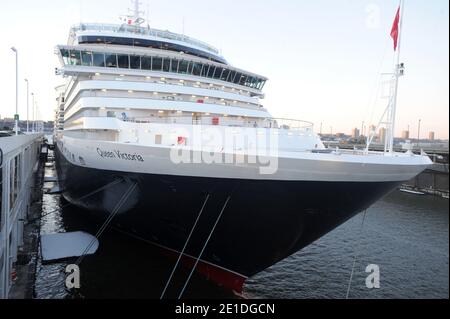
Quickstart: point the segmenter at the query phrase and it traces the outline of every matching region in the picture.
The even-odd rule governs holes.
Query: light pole
[[[25,79],[27,90],[27,133],[29,133],[29,83],[28,79]]]
[[[421,123],[421,119],[420,118],[418,124],[418,128],[417,143],[419,149],[420,147],[420,131]]]
[[[18,127],[19,123],[18,112],[18,52],[16,48],[12,46],[11,50],[15,53],[16,61],[16,110],[14,118],[15,118],[15,135],[18,135]]]
[[[35,104],[34,93],[31,93],[32,99],[32,111],[33,117],[32,115],[33,120],[32,127],[32,131],[34,134],[35,130]]]

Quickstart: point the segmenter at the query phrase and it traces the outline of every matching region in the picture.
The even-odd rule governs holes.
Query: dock
[[[0,204],[1,208],[0,217],[0,299],[13,298],[32,298],[34,279],[38,250],[39,224],[41,212],[42,184],[46,153],[41,153],[44,143],[44,136],[41,132],[34,134],[27,134],[0,138]]]

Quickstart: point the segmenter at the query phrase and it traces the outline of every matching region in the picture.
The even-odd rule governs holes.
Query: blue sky
[[[274,116],[304,119],[315,122],[317,131],[323,122],[323,132],[350,132],[353,127],[361,127],[362,120],[367,124],[376,123],[387,102],[377,97],[376,93],[382,72],[391,72],[393,64],[393,49],[389,31],[399,2],[388,0],[316,0],[312,1],[290,0],[260,0],[232,1],[192,0],[188,2],[179,0],[151,0],[149,6],[150,26],[182,33],[183,27],[186,34],[217,46],[232,65],[267,76],[270,80],[265,87],[266,99],[262,102]],[[24,77],[30,80],[31,90],[35,92],[41,116],[52,120],[55,105],[53,88],[62,81],[54,75],[54,68],[59,65],[53,52],[55,44],[65,44],[70,26],[79,22],[96,22],[119,23],[118,16],[124,13],[131,3],[127,0],[67,0],[63,1],[49,0],[15,0],[1,3],[0,26],[2,33],[0,55],[1,67],[4,72],[0,85],[2,94],[1,117],[14,115],[14,56],[9,47],[17,46],[20,56],[20,112],[22,120],[26,118],[26,95]],[[439,138],[448,138],[449,95],[448,91],[449,79],[449,5],[447,0],[406,0],[402,46],[402,60],[406,65],[406,76],[401,79],[399,89],[397,135],[410,125],[413,137],[417,134],[417,122],[421,117],[423,138],[433,129]],[[148,8],[145,0],[142,7]]]

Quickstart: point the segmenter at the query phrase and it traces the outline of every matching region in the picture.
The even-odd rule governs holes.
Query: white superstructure
[[[160,173],[185,175],[187,171],[198,176],[226,177],[225,171],[231,178],[240,174],[249,178],[261,179],[253,170],[250,162],[248,172],[241,172],[243,165],[226,169],[222,164],[205,169],[197,165],[195,170],[173,166],[180,162],[169,163],[169,151],[174,148],[182,149],[188,152],[213,152],[236,157],[236,154],[268,156],[279,161],[278,174],[263,178],[278,179],[336,180],[334,176],[339,175],[338,180],[364,179],[367,173],[368,180],[379,181],[387,178],[386,174],[371,175],[372,169],[381,173],[384,168],[403,167],[395,180],[406,180],[425,167],[429,159],[419,156],[391,152],[377,153],[366,150],[347,152],[336,150],[326,150],[318,135],[313,132],[312,123],[285,119],[274,119],[261,103],[264,98],[263,87],[268,78],[229,65],[214,47],[186,36],[165,31],[142,27],[142,19],[137,16],[127,18],[127,24],[116,25],[104,24],[81,24],[71,28],[68,44],[57,46],[56,51],[62,66],[55,71],[67,79],[66,84],[57,88],[58,96],[58,109],[56,113],[57,130],[61,148],[68,154],[67,159],[76,165],[86,165],[90,167],[102,167],[106,163],[97,161],[104,159],[100,150],[134,148],[151,157],[161,149],[166,151],[162,159],[167,165]],[[317,177],[312,176],[301,167],[305,161],[317,164]],[[332,172],[337,168],[329,163],[354,163],[346,171]],[[127,170],[133,168],[121,167],[119,163],[107,163],[113,165],[107,169]],[[149,165],[141,168],[143,173],[155,172]],[[88,144],[98,145],[99,151],[92,147],[86,148]],[[286,161],[290,163],[288,168],[282,166]]]

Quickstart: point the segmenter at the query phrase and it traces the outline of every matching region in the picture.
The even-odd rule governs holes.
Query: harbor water
[[[365,214],[361,213],[311,245],[248,280],[244,289],[244,295],[249,298],[346,298],[348,292],[348,298],[449,298],[449,274],[448,199],[429,196],[420,196],[394,191],[368,209]],[[35,298],[159,298],[176,261],[163,257],[157,248],[108,227],[100,239],[100,246],[95,255],[86,257],[80,265],[81,287],[75,294],[65,289],[65,268],[71,261],[44,264],[39,259],[35,287]],[[43,217],[41,223],[41,234],[82,230],[94,235],[102,224],[91,218],[88,212],[70,205],[59,195],[43,194]],[[183,297],[188,298],[231,298],[235,296],[203,279],[200,275],[194,274]],[[166,294],[166,298],[176,298],[189,274],[189,270],[179,267]],[[366,285],[367,265],[378,265],[380,275],[379,288],[368,289]],[[47,164],[46,175],[54,175],[54,167]],[[45,188],[50,189],[54,183],[45,183]]]

